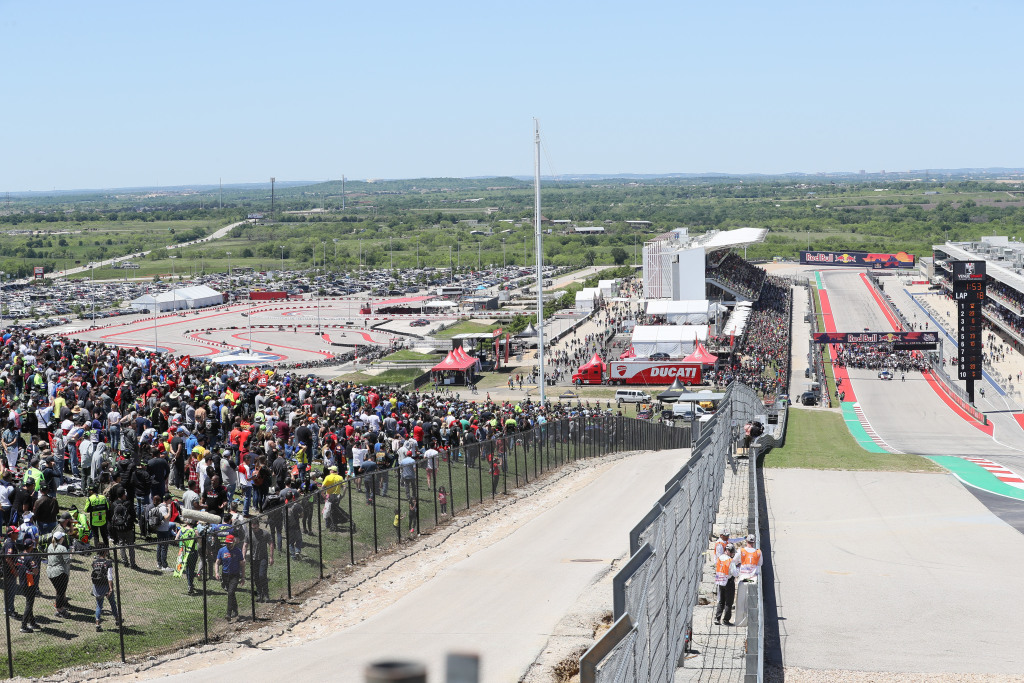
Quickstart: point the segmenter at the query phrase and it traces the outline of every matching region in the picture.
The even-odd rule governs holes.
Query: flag
[[[257,377],[259,376],[260,372],[257,368],[251,368],[248,374],[248,380],[250,383],[256,381]]]
[[[499,342],[500,340],[498,336],[495,336],[494,339],[495,363],[495,369],[497,370],[500,364],[500,358],[501,360]]]
[[[504,358],[506,365],[509,361],[510,343],[510,335],[506,333],[505,338],[505,358]]]
[[[182,356],[178,361],[178,366],[182,369],[188,369],[190,366],[190,356]]]

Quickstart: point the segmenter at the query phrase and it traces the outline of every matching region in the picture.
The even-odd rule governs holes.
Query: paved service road
[[[482,682],[505,683],[518,680],[546,645],[549,635],[583,590],[608,569],[611,560],[628,552],[628,532],[663,493],[664,482],[684,464],[689,451],[674,450],[630,456],[613,464],[588,486],[580,489],[490,547],[448,565],[436,577],[358,625],[294,647],[257,651],[234,661],[165,679],[181,682],[239,680],[363,681],[363,668],[372,661],[394,658],[424,662],[428,667],[428,680],[443,680],[443,658],[448,651],[477,652],[482,656]]]

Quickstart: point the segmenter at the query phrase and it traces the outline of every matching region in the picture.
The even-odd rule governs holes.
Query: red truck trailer
[[[671,385],[677,378],[685,385],[696,385],[702,383],[702,368],[700,364],[685,363],[680,360],[666,360],[626,359],[607,363],[593,360],[580,367],[572,377],[572,382],[577,385],[598,384],[610,384]]]

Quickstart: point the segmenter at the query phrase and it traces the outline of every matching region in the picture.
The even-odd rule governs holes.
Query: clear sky
[[[557,0],[508,2],[182,1],[87,2],[0,0],[0,56],[4,65],[0,109],[0,191],[94,188],[281,180],[307,180],[532,174],[532,116],[541,122],[543,174],[606,173],[851,171],[1024,165],[1019,48],[1024,6],[1020,1],[954,2],[582,2]]]

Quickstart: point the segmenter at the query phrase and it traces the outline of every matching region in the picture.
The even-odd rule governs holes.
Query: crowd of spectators
[[[717,267],[712,267],[707,270],[706,276],[751,299],[757,299],[765,281],[767,271],[749,263],[733,252],[729,252]]]
[[[852,344],[836,344],[834,348],[836,353],[834,364],[841,367],[863,368],[877,370],[888,370],[904,373],[911,370],[923,371],[929,369],[930,365],[922,353],[905,350],[894,350],[891,344],[870,345]]]
[[[6,330],[0,347],[0,524],[10,531],[0,564],[9,614],[14,612],[15,583],[33,570],[31,550],[57,545],[70,553],[115,545],[124,553],[124,572],[138,569],[133,548],[137,538],[156,535],[158,568],[182,576],[192,595],[197,561],[173,568],[168,551],[191,543],[206,529],[196,520],[230,528],[219,540],[229,556],[204,559],[202,570],[237,576],[231,555],[249,542],[240,532],[229,533],[263,511],[270,521],[270,543],[279,551],[301,556],[303,535],[313,533],[307,513],[289,516],[290,547],[283,549],[278,508],[311,492],[329,500],[361,475],[373,475],[361,491],[369,505],[379,496],[391,496],[424,469],[430,474],[442,458],[465,461],[468,452],[488,459],[466,465],[493,469],[501,461],[498,437],[581,412],[580,407],[522,402],[475,401],[380,386],[362,386],[272,369],[223,365],[82,341],[71,337],[37,335],[24,330]],[[32,632],[36,620],[27,604],[22,629]],[[100,591],[96,614],[98,631],[106,591]],[[59,588],[56,619],[63,618]],[[108,610],[118,619],[117,606]]]
[[[733,381],[739,381],[750,386],[764,395],[775,395],[787,392],[790,375],[791,335],[790,322],[792,295],[788,280],[766,275],[758,299],[754,302],[742,341],[737,344],[729,359],[713,371],[705,374],[714,385],[726,386]]]

